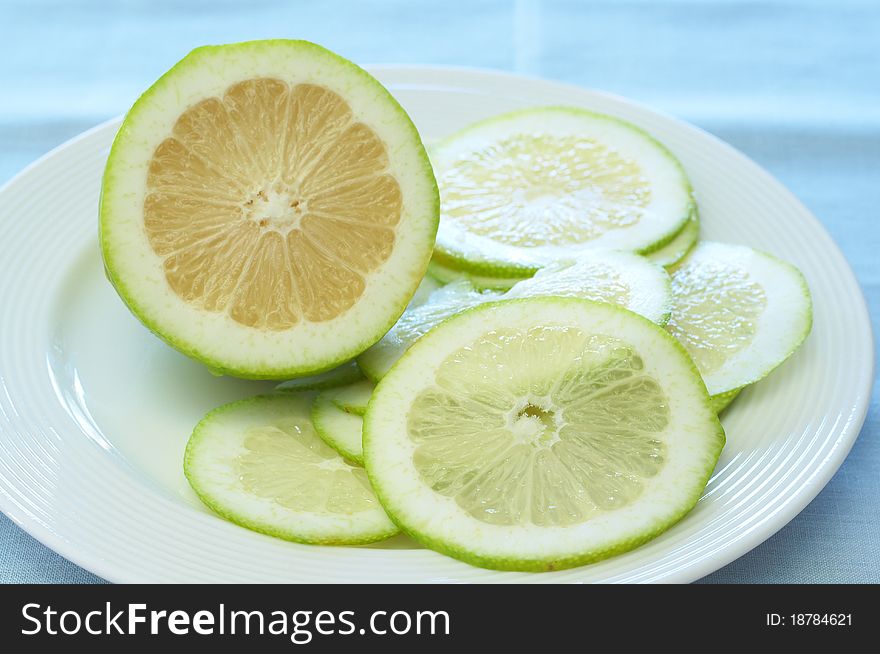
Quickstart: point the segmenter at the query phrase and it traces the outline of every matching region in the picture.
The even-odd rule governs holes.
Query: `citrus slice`
[[[696,212],[693,217],[689,219],[680,232],[669,243],[647,255],[647,258],[656,263],[665,267],[670,268],[681,261],[693,248],[697,243],[699,238],[700,224]]]
[[[301,377],[286,381],[276,386],[275,390],[281,392],[319,391],[352,384],[364,378],[360,369],[353,360],[342,365],[320,374]]]
[[[668,328],[693,357],[710,394],[714,397],[733,392],[764,377],[789,357],[802,343],[811,329],[812,311],[810,294],[805,279],[795,267],[774,257],[743,246],[702,241],[672,273],[673,309]]]
[[[373,391],[375,384],[367,379],[347,386],[329,391],[325,394],[332,402],[336,406],[347,413],[363,416],[366,411],[367,406]]]
[[[670,278],[664,269],[643,257],[629,253],[610,251],[594,251],[584,255],[576,262],[561,262],[547,266],[539,271],[531,278],[517,283],[502,298],[509,299],[546,295],[573,297],[612,303],[633,311],[659,324],[665,324],[670,316],[672,298]]]
[[[357,362],[364,374],[373,381],[381,379],[406,350],[420,337],[445,319],[463,310],[500,297],[498,293],[484,293],[477,290],[467,280],[459,280],[442,287],[432,293],[423,305],[407,310],[396,324],[381,340],[358,357]]]
[[[316,45],[302,41],[271,40],[195,49],[143,94],[128,113],[112,147],[105,171],[100,212],[101,247],[109,279],[135,316],[168,343],[220,373],[250,378],[284,379],[323,371],[349,360],[378,340],[402,313],[423,276],[429,261],[438,219],[438,196],[431,167],[417,132],[404,110],[374,78],[353,64]]]
[[[527,277],[551,261],[577,257],[587,249],[614,249],[646,253],[668,244],[682,229],[695,208],[689,182],[679,162],[665,147],[640,128],[619,119],[572,107],[544,107],[510,113],[480,122],[433,146],[431,156],[441,195],[441,222],[434,255],[435,261],[448,268],[497,277]]]
[[[612,305],[571,298],[547,297],[485,304],[448,320],[418,340],[376,388],[364,419],[364,450],[367,472],[384,507],[401,528],[426,546],[478,566],[509,570],[553,570],[576,566],[629,550],[655,537],[687,514],[699,499],[724,445],[724,433],[698,374],[683,348],[660,327],[636,314]]]
[[[496,277],[469,272],[456,270],[445,266],[437,262],[432,260],[428,268],[427,274],[444,284],[447,284],[455,281],[464,280],[468,281],[473,287],[479,290],[500,290],[502,291],[510,289],[513,285],[527,277]]]
[[[382,378],[412,343],[439,323],[467,308],[490,301],[549,295],[566,296],[614,303],[636,312],[659,324],[666,324],[671,308],[671,289],[669,276],[663,268],[642,257],[630,253],[610,251],[594,251],[584,255],[579,262],[557,262],[541,270],[532,278],[518,282],[504,294],[477,291],[466,281],[453,282],[432,294],[424,305],[406,312],[397,324],[376,344],[358,358],[358,363],[365,374],[374,381]]]
[[[202,501],[218,515],[249,529],[292,541],[326,544],[355,544],[379,541],[398,532],[381,507],[362,468],[350,465],[315,434],[309,415],[310,395],[257,396],[222,406],[209,413],[196,427],[187,445],[183,472]]]

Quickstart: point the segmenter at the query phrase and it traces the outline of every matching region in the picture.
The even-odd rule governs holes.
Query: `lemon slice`
[[[292,541],[326,544],[354,544],[378,541],[393,535],[397,530],[380,505],[362,468],[350,465],[315,434],[309,416],[310,395],[261,396],[225,405],[209,413],[196,427],[187,445],[183,469],[192,487],[206,505],[224,518],[252,530]]]
[[[812,326],[812,310],[810,294],[805,279],[795,267],[776,258],[743,246],[702,241],[672,273],[673,308],[668,328],[692,356],[710,393],[721,408],[734,397],[736,391],[763,378],[790,356],[806,338]]]
[[[498,302],[473,308],[441,324],[416,342],[376,388],[364,419],[364,451],[367,472],[385,509],[404,530],[426,546],[478,566],[510,570],[553,570],[580,565],[629,550],[655,537],[687,514],[699,499],[724,445],[724,434],[699,375],[683,348],[658,325],[614,305],[571,298],[550,297]]]
[[[109,278],[133,314],[168,343],[220,373],[252,378],[282,379],[320,372],[350,360],[379,339],[402,313],[423,276],[429,262],[438,218],[438,197],[432,170],[418,134],[404,110],[376,80],[357,66],[320,47],[304,41],[271,40],[196,49],[147,90],[128,113],[111,149],[104,177],[100,215],[101,246]]]
[[[700,225],[698,216],[695,214],[687,222],[681,231],[675,237],[672,241],[647,255],[647,258],[654,262],[667,268],[671,268],[681,261],[696,245],[699,239]]]
[[[679,233],[695,209],[689,182],[679,162],[666,148],[641,129],[622,120],[576,108],[544,107],[510,113],[476,124],[433,146],[431,156],[441,193],[441,222],[433,259],[448,268],[494,277],[527,277],[544,265],[559,259],[578,258],[585,249],[614,249],[645,253],[661,248]]]

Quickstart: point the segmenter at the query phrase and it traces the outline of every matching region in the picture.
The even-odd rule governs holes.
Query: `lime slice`
[[[444,320],[467,308],[490,301],[547,295],[566,296],[614,303],[641,314],[660,324],[666,324],[671,308],[671,290],[669,277],[663,268],[642,257],[628,253],[609,251],[594,251],[584,255],[579,262],[560,262],[547,266],[530,279],[520,281],[504,294],[476,292],[468,281],[453,282],[432,294],[424,305],[414,310],[408,310],[397,324],[377,344],[358,357],[358,363],[365,374],[372,380],[381,379],[400,357],[417,339]]]
[[[368,379],[345,387],[326,392],[324,395],[330,398],[333,404],[347,413],[362,416],[365,414],[367,406],[375,386],[375,384]]]
[[[171,345],[220,373],[250,378],[283,379],[320,372],[351,359],[377,341],[401,315],[423,277],[431,255],[439,212],[436,184],[421,140],[407,114],[382,86],[365,71],[321,47],[304,41],[271,40],[198,48],[158,80],[130,109],[112,147],[104,175],[100,215],[101,246],[108,276],[125,303],[142,322]]]
[[[700,224],[696,212],[693,217],[689,219],[682,230],[675,237],[672,241],[647,255],[647,258],[656,263],[665,267],[670,268],[674,266],[682,260],[693,248],[697,243],[699,238]]]
[[[666,324],[670,314],[672,301],[670,278],[662,267],[649,261],[643,257],[629,253],[610,251],[595,251],[583,255],[578,262],[562,262],[550,265],[537,272],[533,278],[519,282],[504,295],[504,299],[510,299],[546,295],[567,296],[612,303],[633,311],[659,324]]]
[[[316,436],[309,417],[310,395],[261,396],[225,405],[209,413],[196,427],[187,445],[184,461],[184,472],[192,487],[206,505],[224,518],[249,529],[292,541],[326,544],[354,544],[378,541],[393,535],[397,530],[381,507],[362,468],[351,465]]]
[[[315,430],[321,439],[345,458],[363,466],[362,430],[363,416],[375,385],[368,381],[362,381],[348,387],[326,391],[316,397],[311,407],[311,418]]]
[[[318,391],[352,384],[363,379],[363,375],[360,369],[353,360],[342,365],[320,374],[302,377],[286,381],[276,386],[275,390],[281,392]]]
[[[495,277],[457,270],[445,266],[433,260],[429,265],[427,274],[444,284],[448,284],[457,281],[464,280],[470,283],[475,289],[482,290],[508,290],[515,284],[523,279],[522,277]]]
[[[679,162],[663,145],[634,125],[612,117],[570,107],[544,107],[510,113],[480,122],[433,146],[431,156],[441,195],[441,222],[433,259],[448,268],[497,277],[528,277],[539,268],[557,259],[577,258],[588,249],[614,249],[645,253],[662,247],[677,235],[695,210],[690,185]]]
[[[402,354],[420,337],[432,328],[447,318],[465,309],[501,297],[496,293],[480,293],[467,281],[461,280],[449,284],[435,291],[423,305],[407,310],[391,330],[375,345],[358,357],[357,362],[364,374],[374,381],[381,379]]]
[[[690,353],[702,375],[711,396],[721,396],[760,380],[789,357],[802,343],[811,329],[812,311],[810,294],[805,279],[795,267],[776,258],[743,246],[702,241],[672,273],[673,309],[668,328]]]
[[[724,445],[724,433],[698,374],[683,348],[658,325],[617,306],[578,299],[553,297],[497,302],[474,308],[447,321],[420,339],[377,386],[364,419],[364,449],[367,472],[384,507],[402,529],[428,547],[476,565],[507,570],[554,570],[584,564],[634,548],[661,533],[688,513],[699,499]]]

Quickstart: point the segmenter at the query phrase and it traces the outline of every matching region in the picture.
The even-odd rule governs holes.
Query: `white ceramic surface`
[[[586,567],[545,574],[500,573],[471,567],[418,547],[402,537],[364,548],[332,548],[292,544],[253,533],[217,518],[200,505],[182,476],[181,458],[190,429],[207,410],[219,404],[268,389],[272,385],[217,377],[161,343],[130,315],[103,276],[97,244],[97,205],[102,169],[118,120],[99,126],[50,153],[0,189],[0,508],[30,533],[72,561],[114,582],[529,582],[574,581],[639,582],[694,580],[738,557],[782,527],[819,492],[846,456],[863,422],[869,397],[874,357],[870,324],[862,294],[843,256],[816,219],[786,189],[746,157],[702,131],[616,97],[551,82],[486,71],[388,65],[372,69],[410,112],[426,140],[436,139],[472,121],[515,108],[546,104],[571,104],[617,115],[648,129],[680,156],[693,182],[701,209],[704,238],[751,245],[791,261],[805,273],[814,297],[814,331],[797,355],[757,386],[746,390],[723,417],[729,441],[705,494],[693,512],[667,533],[633,552]]]

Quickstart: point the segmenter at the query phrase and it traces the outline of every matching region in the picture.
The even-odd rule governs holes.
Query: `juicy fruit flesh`
[[[453,499],[468,514],[485,523],[503,525],[566,526],[581,523],[598,514],[627,506],[642,494],[646,482],[664,466],[664,432],[669,422],[668,400],[657,382],[644,372],[644,364],[632,346],[616,337],[590,334],[573,327],[534,327],[526,329],[499,329],[449,355],[435,370],[435,384],[419,393],[407,414],[408,435],[415,444],[413,462],[424,482],[436,492]]]
[[[307,83],[291,86],[278,79],[260,78],[235,83],[220,97],[207,98],[186,110],[178,119],[170,135],[157,147],[149,166],[144,212],[145,228],[153,251],[163,259],[164,274],[172,290],[188,303],[212,312],[226,312],[233,321],[256,329],[285,330],[303,321],[318,322],[330,320],[350,309],[365,290],[365,277],[384,263],[391,254],[402,209],[402,194],[396,179],[390,175],[387,148],[369,126],[357,121],[345,99],[325,88]]]
[[[596,238],[609,230],[628,227],[638,223],[651,199],[651,190],[637,163],[624,157],[614,149],[592,140],[574,136],[557,136],[546,134],[517,134],[457,159],[438,179],[441,195],[442,219],[460,225],[470,232],[503,244],[521,247],[580,244]]]
[[[307,433],[297,424],[280,424],[251,428],[248,432],[244,443],[245,451],[237,460],[239,479],[246,491],[260,497],[269,499],[285,508],[297,511],[348,515],[372,509],[379,506],[364,470],[347,464],[314,434]],[[308,471],[299,477],[291,476],[291,470]]]
[[[760,285],[751,280],[746,272],[736,267],[719,262],[702,262],[698,264],[686,263],[672,274],[674,304],[668,327],[670,331],[684,346],[693,358],[702,374],[709,374],[721,368],[728,359],[750,344],[754,338],[760,317],[767,305],[766,293]]]

